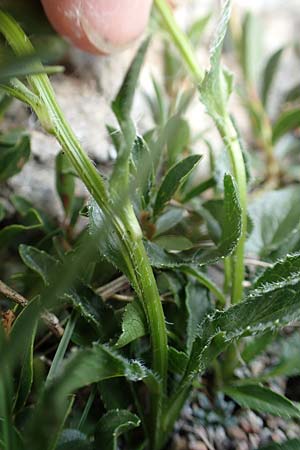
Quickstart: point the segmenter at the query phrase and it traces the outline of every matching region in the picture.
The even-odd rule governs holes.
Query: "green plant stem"
[[[75,327],[78,316],[77,312],[73,311],[66,326],[65,331],[62,337],[58,346],[54,357],[49,371],[47,376],[46,383],[50,381],[56,374],[64,358],[66,351],[71,340],[72,335]]]
[[[217,127],[222,138],[225,143],[227,150],[230,156],[233,172],[238,188],[242,213],[242,225],[241,236],[233,257],[232,286],[231,300],[233,304],[237,303],[242,300],[243,292],[244,268],[244,251],[247,229],[247,185],[245,164],[242,151],[236,130],[228,112],[224,110],[224,116],[221,124],[216,122]],[[195,53],[185,33],[181,31],[169,6],[167,5],[166,0],[155,0],[155,5],[162,18],[165,28],[170,35],[173,42],[177,48],[186,64],[193,79],[200,85],[203,80],[204,73],[199,69]]]
[[[175,46],[176,46],[180,53],[196,83],[199,83],[203,80],[204,74],[198,65],[196,56],[192,46],[191,45],[189,40],[185,34],[178,26],[175,19],[170,7],[165,0],[155,0],[155,5],[163,21],[166,30],[170,35]]]
[[[226,299],[222,292],[218,288],[210,279],[203,274],[196,270],[191,267],[186,266],[180,269],[183,273],[188,274],[195,278],[211,292],[216,298],[217,299],[220,306],[225,307],[226,303]]]
[[[132,210],[122,211],[123,215],[117,214],[111,205],[108,197],[105,184],[97,170],[79,143],[56,101],[54,92],[47,76],[43,74],[28,77],[28,81],[32,88],[31,99],[22,91],[21,100],[29,103],[34,109],[46,131],[54,135],[68,156],[77,173],[101,209],[107,221],[107,226],[113,226],[119,238],[123,256],[126,262],[132,283],[142,301],[148,321],[152,343],[153,368],[160,376],[162,380],[166,380],[167,366],[167,339],[166,328],[163,311],[153,272],[142,242],[142,234],[136,218]],[[11,17],[0,11],[0,30],[3,34],[17,55],[26,55],[34,52],[32,45],[22,30]],[[41,68],[42,64],[36,63],[34,67]],[[15,95],[12,88],[10,94]]]
[[[82,428],[87,418],[96,395],[97,390],[97,386],[95,385],[93,385],[84,409],[77,426],[78,430],[82,430]]]

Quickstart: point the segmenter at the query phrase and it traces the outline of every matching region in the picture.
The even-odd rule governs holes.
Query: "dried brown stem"
[[[42,320],[44,321],[47,326],[55,336],[60,337],[63,335],[64,331],[63,327],[61,326],[58,318],[52,313],[48,311],[44,311],[41,315]],[[29,301],[20,294],[8,286],[2,281],[0,279],[0,293],[4,295],[7,298],[18,304],[23,307],[25,307],[28,305]]]

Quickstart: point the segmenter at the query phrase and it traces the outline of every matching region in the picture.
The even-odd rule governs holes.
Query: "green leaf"
[[[186,367],[188,363],[188,356],[185,352],[179,351],[173,347],[169,346],[169,371],[173,373],[183,375],[185,371]]]
[[[243,361],[247,362],[248,363],[265,350],[267,346],[273,342],[275,336],[273,332],[268,332],[261,335],[253,337],[249,342],[247,342],[243,350],[242,355],[241,354]]]
[[[170,251],[181,251],[188,250],[194,247],[194,245],[190,240],[183,236],[175,235],[165,235],[155,238],[154,241],[155,243],[164,249]]]
[[[253,229],[246,244],[246,250],[248,254],[253,256],[268,257],[283,246],[284,255],[293,249],[290,246],[295,234],[297,235],[300,222],[300,206],[299,202],[300,190],[299,186],[291,186],[280,190],[265,193],[253,201],[249,206],[249,214],[253,223]]]
[[[115,99],[112,104],[113,111],[120,122],[126,122],[130,116],[135,93],[140,73],[144,60],[150,42],[149,38],[143,42],[138,51],[126,75],[122,85]]]
[[[300,446],[300,440],[298,439],[291,439],[280,444],[274,443],[271,444],[263,447],[261,447],[258,449],[256,450],[299,450]]]
[[[207,14],[194,22],[192,24],[187,32],[188,37],[195,46],[199,45],[199,42],[211,18],[211,14]]]
[[[300,126],[300,111],[299,107],[294,109],[291,109],[283,112],[276,121],[273,125],[273,144],[276,144],[280,138],[284,136],[288,132],[292,131]]]
[[[285,259],[280,260],[273,265],[273,266],[266,269],[264,271],[256,280],[253,285],[254,292],[258,292],[262,289],[264,293],[265,292],[277,289],[283,287],[291,286],[291,287],[300,282],[300,252],[292,255],[288,255]],[[253,291],[251,288],[250,295]]]
[[[280,49],[276,51],[272,54],[268,60],[264,69],[262,82],[261,93],[262,101],[265,106],[267,105],[268,100],[273,81],[276,75],[281,59],[284,49],[285,48],[280,48]]]
[[[75,182],[73,170],[72,166],[66,154],[59,152],[56,158],[56,188],[67,217],[71,213],[72,205],[74,200],[75,186]]]
[[[49,438],[61,425],[65,416],[65,410],[66,400],[71,393],[85,386],[112,378],[123,377],[133,382],[142,381],[157,395],[160,391],[160,384],[151,371],[146,368],[140,363],[134,360],[130,361],[124,358],[107,346],[96,343],[93,347],[79,350],[69,357],[61,367],[60,372],[54,377],[50,379],[29,423],[28,423],[26,432],[27,440],[32,450],[38,450],[45,445]]]
[[[36,333],[37,323],[31,328],[30,333],[24,333],[24,322],[28,321],[28,316],[31,312],[31,308],[28,304],[20,313],[14,322],[10,335],[10,339],[18,342],[18,354],[20,365],[19,377],[14,406],[15,412],[19,411],[25,404],[30,393],[33,380],[33,362],[34,342]],[[22,342],[19,341],[19,336],[22,335]]]
[[[30,210],[27,215],[23,218],[24,224],[17,224],[9,225],[5,227],[0,230],[0,248],[8,246],[12,242],[14,242],[17,238],[21,237],[22,239],[26,239],[26,233],[32,231],[39,229],[43,227],[43,222],[39,214],[36,210]]]
[[[268,413],[277,416],[288,418],[294,417],[299,419],[300,413],[300,409],[295,404],[285,397],[263,386],[250,384],[251,385],[232,386],[223,388],[224,393],[234,399],[240,406],[252,409],[259,412]]]
[[[96,426],[95,439],[95,443],[98,448],[104,448],[108,450],[117,450],[117,441],[120,436],[125,433],[131,430],[140,426],[140,419],[136,415],[132,413],[127,410],[120,410],[116,409],[107,412],[100,420]]]
[[[199,163],[201,156],[199,155],[191,155],[171,167],[165,176],[159,188],[156,198],[153,213],[156,217],[164,207],[167,202],[170,201],[173,196],[182,184]]]
[[[12,143],[8,140],[0,142],[0,181],[4,181],[16,174],[20,172],[25,164],[28,160],[30,156],[30,139],[28,135],[23,132],[13,133],[8,136],[13,138]]]
[[[95,201],[91,199],[88,210],[89,214],[89,231],[91,235],[96,241],[96,238],[101,257],[106,259],[123,273],[124,273],[130,281],[132,275],[129,271],[127,263],[122,253],[122,245],[116,232],[114,227],[108,218],[104,216],[103,212]]]
[[[206,318],[199,327],[198,334],[194,342],[187,371],[190,375],[202,372],[206,369],[212,360],[232,342],[245,336],[252,336],[258,334],[276,330],[300,318],[300,302],[298,292],[300,283],[292,287],[279,288],[275,290],[263,292],[263,290],[255,292],[239,304],[231,307],[224,311],[217,311],[213,316]]]
[[[21,244],[19,247],[19,253],[22,260],[27,267],[32,270],[40,276],[46,286],[49,286],[51,278],[53,271],[58,264],[57,260],[45,252],[38,249],[34,247]]]
[[[116,320],[114,314],[113,309],[104,303],[101,297],[88,287],[82,284],[77,282],[75,286],[68,289],[64,296],[64,298],[71,301],[74,307],[87,322],[92,325],[97,331],[100,342],[108,341],[114,333],[116,326]]]
[[[296,84],[285,94],[284,101],[289,103],[292,102],[298,101],[300,97],[300,85],[298,84]]]
[[[284,337],[279,348],[279,355],[280,355],[278,363],[273,367],[268,370],[259,378],[265,380],[276,377],[281,376],[289,377],[291,376],[295,376],[300,374],[300,358],[299,360],[300,343],[299,334],[295,334],[288,338]]]
[[[183,209],[179,208],[168,208],[163,214],[159,215],[159,216],[156,222],[156,230],[155,235],[156,237],[168,231],[173,228],[182,221],[182,219],[186,216],[186,212]]]
[[[208,114],[219,124],[223,124],[223,118],[227,116],[227,105],[229,97],[232,91],[233,77],[227,70],[223,68],[220,62],[223,44],[227,29],[231,11],[232,4],[231,0],[225,0],[221,17],[214,41],[211,50],[211,58],[210,56],[211,69],[206,73],[203,81],[200,87],[200,96],[203,103],[206,107]]]
[[[222,230],[220,239],[216,248],[205,250],[201,250],[183,252],[176,254],[167,253],[157,245],[151,242],[144,242],[152,265],[158,268],[170,268],[186,266],[187,264],[198,265],[205,265],[216,261],[232,253],[239,239],[241,231],[241,210],[235,184],[231,175],[227,174],[224,178],[224,202],[222,222]]]
[[[241,62],[244,76],[247,82],[255,85],[257,80],[259,65],[260,58],[259,54],[262,47],[261,38],[261,31],[259,25],[258,20],[256,16],[249,12],[245,16],[242,29],[243,31],[240,53]]]
[[[127,305],[124,312],[122,320],[122,333],[118,340],[116,344],[116,348],[120,348],[125,346],[131,342],[147,334],[147,323],[146,319],[145,314],[142,307],[136,299],[135,301]]]
[[[62,431],[62,432],[57,446],[55,450],[92,450],[92,445],[88,440],[86,435],[78,430],[74,429],[66,429]]]
[[[130,173],[131,177],[131,182],[130,186],[131,196],[135,202],[139,205],[140,209],[145,209],[149,202],[150,198],[150,190],[152,186],[154,178],[152,155],[151,154],[148,146],[144,139],[138,136],[137,136],[133,144],[131,159]]]
[[[164,130],[164,138],[166,142],[167,147],[168,161],[168,166],[173,166],[179,156],[189,147],[190,139],[190,128],[188,122],[179,115],[178,114],[170,118]]]
[[[1,203],[0,204],[0,223],[5,217],[6,213],[4,205]]]
[[[201,286],[188,282],[185,290],[186,300],[186,306],[188,315],[187,320],[186,332],[187,338],[186,344],[187,348],[187,352],[190,353],[192,346],[194,340],[197,334],[199,325],[202,321],[208,314],[212,312],[212,308],[207,289]]]

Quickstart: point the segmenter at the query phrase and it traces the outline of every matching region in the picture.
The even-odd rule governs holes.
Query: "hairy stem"
[[[66,120],[56,100],[54,92],[47,76],[43,74],[28,77],[28,81],[33,91],[32,95],[36,95],[40,102],[33,106],[30,98],[26,100],[33,107],[46,131],[54,135],[69,158],[77,173],[101,209],[107,221],[107,226],[113,226],[119,238],[123,256],[126,262],[132,283],[142,301],[146,314],[152,343],[153,369],[160,375],[162,379],[166,381],[167,363],[167,339],[166,328],[163,311],[152,269],[142,242],[142,234],[138,222],[131,210],[122,211],[122,214],[117,214],[108,197],[105,184],[99,173],[83,149]],[[22,30],[10,16],[0,10],[0,30],[17,55],[25,55],[35,53],[32,45]],[[43,66],[39,63],[34,63],[37,69]],[[13,96],[13,88],[10,92]]]
[[[224,110],[223,125],[216,123],[219,132],[225,144],[230,157],[234,176],[238,187],[242,212],[242,233],[233,258],[232,283],[232,290],[231,299],[232,303],[237,303],[242,300],[243,293],[244,267],[244,251],[247,228],[247,186],[245,165],[242,151],[236,130],[230,117],[227,111]],[[155,0],[155,5],[162,19],[165,28],[170,35],[173,42],[177,48],[186,64],[192,77],[199,85],[203,80],[204,74],[198,66],[196,56],[192,46],[188,38],[180,29],[169,6],[167,5],[166,0]]]

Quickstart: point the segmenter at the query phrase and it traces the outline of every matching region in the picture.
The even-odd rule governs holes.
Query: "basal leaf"
[[[158,190],[153,210],[154,215],[157,216],[164,207],[168,201],[170,201],[173,196],[182,184],[190,174],[195,168],[201,159],[201,155],[191,155],[171,167],[165,176]]]
[[[291,401],[285,397],[271,390],[260,385],[248,384],[250,385],[245,385],[225,387],[224,392],[236,401],[240,406],[252,409],[259,412],[268,413],[277,416],[288,418],[294,417],[299,419],[300,413],[300,409]]]
[[[263,78],[261,90],[261,94],[263,105],[267,105],[267,103],[269,96],[270,91],[272,87],[273,81],[276,75],[281,59],[284,49],[285,48],[280,48],[280,49],[276,51],[272,54],[268,60],[264,69],[263,76]]]
[[[194,244],[187,238],[183,236],[175,235],[163,235],[156,238],[154,238],[154,242],[162,248],[168,251],[183,251],[188,250],[194,247]]]
[[[121,410],[117,409],[108,411],[100,420],[96,426],[95,443],[98,448],[104,448],[108,450],[117,450],[117,441],[120,436],[125,433],[131,430],[140,426],[140,419],[136,415],[132,413],[127,410]]]
[[[118,340],[116,344],[116,348],[120,348],[125,346],[131,342],[147,334],[148,331],[146,318],[142,307],[138,301],[134,299],[134,301],[126,306],[123,316],[122,321],[122,333]]]
[[[284,136],[287,133],[294,130],[299,127],[300,119],[300,111],[299,107],[294,109],[291,109],[283,112],[276,121],[273,125],[273,144],[276,144],[280,138]]]
[[[21,238],[25,237],[27,232],[33,231],[42,228],[44,223],[38,212],[35,210],[29,210],[27,214],[23,219],[24,224],[17,224],[9,225],[5,227],[0,230],[0,248],[7,246],[17,238],[21,237]]]
[[[24,165],[28,160],[30,156],[30,140],[28,135],[23,132],[19,132],[19,134],[13,134],[13,142],[8,141],[0,143],[0,181],[4,181],[21,171]]]
[[[41,278],[46,286],[48,286],[50,282],[51,276],[53,273],[53,271],[58,264],[58,261],[47,253],[36,248],[31,246],[21,244],[19,247],[19,253],[22,260],[27,267],[37,273]]]
[[[50,379],[29,423],[28,423],[26,432],[27,440],[32,450],[40,450],[41,447],[45,448],[45,442],[48,442],[48,438],[56,431],[62,422],[65,415],[65,410],[66,400],[71,393],[85,386],[105,380],[113,378],[124,377],[132,382],[143,381],[147,384],[147,386],[157,394],[160,392],[160,383],[152,373],[140,363],[134,360],[129,361],[108,347],[100,344],[96,344],[91,348],[85,348],[76,352],[66,360],[59,372],[55,377]]]

